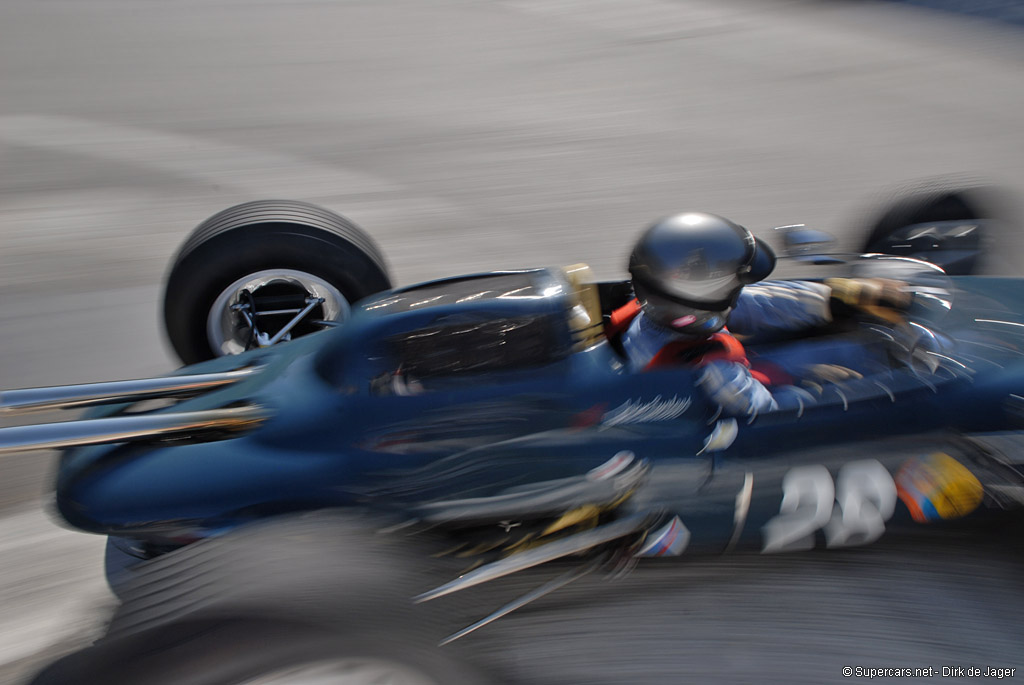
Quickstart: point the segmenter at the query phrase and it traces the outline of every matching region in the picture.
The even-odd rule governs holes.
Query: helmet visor
[[[710,335],[723,328],[732,309],[731,305],[721,310],[711,310],[691,306],[653,292],[639,283],[634,283],[634,289],[645,314],[658,324],[680,332],[695,335]]]

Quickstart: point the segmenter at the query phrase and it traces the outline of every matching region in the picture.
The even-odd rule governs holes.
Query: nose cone
[[[173,530],[219,528],[271,513],[344,504],[347,496],[338,486],[347,482],[350,461],[344,453],[313,454],[269,447],[248,436],[223,441],[163,447],[120,445],[106,450],[99,460],[95,455],[70,455],[94,458],[90,467],[82,469],[62,469],[56,493],[58,511],[71,525],[91,532],[163,537]]]

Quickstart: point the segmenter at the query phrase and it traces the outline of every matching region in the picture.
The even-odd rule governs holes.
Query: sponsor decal
[[[946,453],[938,452],[922,458],[914,458],[904,464],[898,472],[895,479],[899,498],[907,507],[915,521],[923,523],[931,521],[955,519],[968,515],[981,504],[984,492],[981,484],[971,471]]]
[[[587,479],[592,480],[605,480],[620,473],[635,460],[635,453],[625,450],[617,453],[608,461],[588,472]]]
[[[677,327],[683,327],[695,323],[697,319],[694,315],[686,315],[676,319],[672,321],[672,326]]]
[[[649,423],[669,420],[677,418],[687,410],[691,404],[691,397],[680,398],[676,394],[670,399],[662,399],[662,395],[657,395],[654,399],[648,402],[628,400],[605,414],[602,422],[604,426],[612,426],[624,424]]]
[[[635,556],[642,557],[679,556],[685,551],[690,539],[690,532],[678,516],[674,516],[671,521],[657,531],[650,535],[647,542]]]
[[[597,425],[601,423],[607,408],[607,403],[602,403],[593,405],[593,406],[574,415],[570,424],[572,428],[581,429]]]

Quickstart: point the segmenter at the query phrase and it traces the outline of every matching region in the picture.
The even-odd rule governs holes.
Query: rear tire
[[[966,275],[992,271],[995,262],[990,249],[994,240],[993,229],[1001,229],[1006,221],[1004,203],[1000,193],[992,187],[976,185],[965,185],[938,181],[909,187],[898,192],[872,223],[861,252],[880,253],[924,259],[940,266],[950,275]],[[933,241],[928,238],[909,240],[900,232],[904,227],[935,222],[958,222],[979,222],[979,228],[964,237],[946,241]],[[1004,243],[998,249],[1007,247]]]

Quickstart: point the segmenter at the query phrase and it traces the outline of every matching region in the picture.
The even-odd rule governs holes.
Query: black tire
[[[295,201],[258,201],[241,204],[223,211],[201,223],[182,246],[169,271],[164,300],[164,318],[167,334],[173,348],[183,362],[189,365],[224,354],[213,348],[207,328],[211,307],[224,290],[248,275],[266,271],[285,270],[307,274],[330,285],[350,304],[370,295],[390,288],[391,284],[383,257],[371,238],[357,226],[339,215],[311,204]]]
[[[331,661],[347,664],[370,661],[414,674],[430,683],[483,685],[500,682],[457,644],[437,647],[439,640],[465,624],[466,619],[453,603],[438,601],[415,606],[411,598],[453,576],[451,570],[435,568],[413,540],[377,534],[367,520],[356,521],[348,515],[327,513],[290,517],[260,524],[147,561],[123,590],[123,604],[111,622],[107,635],[92,647],[58,661],[38,675],[33,685],[104,683],[163,685],[186,683],[198,685],[234,685],[287,668]]]
[[[133,555],[124,549],[125,542],[116,540],[112,537],[107,537],[104,559],[104,573],[110,590],[116,597],[121,598],[122,589],[132,577],[136,567],[143,563],[143,559]]]
[[[872,221],[861,252],[891,254],[925,259],[941,266],[951,275],[967,275],[981,272],[987,261],[986,249],[994,237],[988,233],[1001,218],[1000,193],[989,186],[957,184],[953,182],[936,181],[902,189],[886,204],[886,208]],[[905,239],[897,233],[904,227],[932,222],[961,221],[981,221],[980,228],[969,235],[938,247],[931,246],[928,239],[916,242]]]
[[[393,680],[380,681],[380,670],[415,679],[416,685],[485,685],[496,682],[481,675],[477,669],[448,657],[439,648],[416,644],[414,634],[395,626],[387,632],[367,630],[334,631],[304,624],[231,617],[223,620],[173,624],[165,629],[113,643],[103,643],[57,662],[38,675],[31,685],[176,685],[237,685],[277,675],[277,682],[294,682],[295,670],[326,665],[340,673],[362,669],[376,669],[376,677],[365,679],[366,685]],[[316,682],[327,682],[321,672]]]

